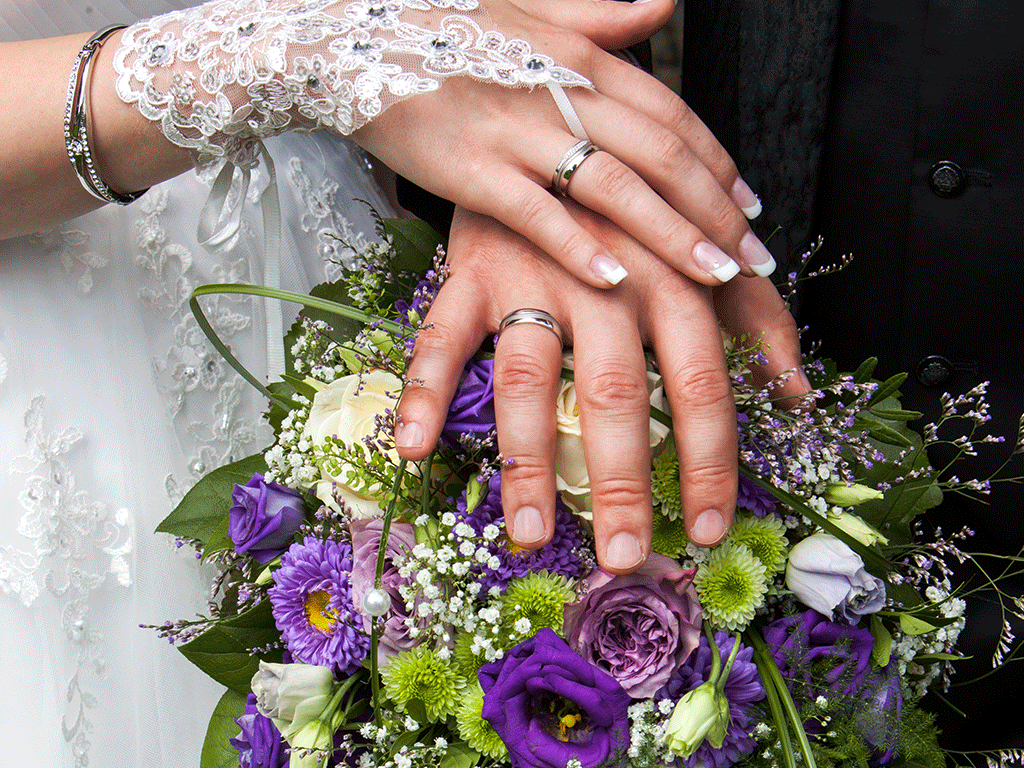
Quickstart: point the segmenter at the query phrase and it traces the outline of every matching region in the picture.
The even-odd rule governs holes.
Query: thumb
[[[555,26],[575,31],[590,39],[594,44],[606,50],[619,50],[646,40],[668,23],[676,7],[676,0],[635,0],[631,2],[611,0],[511,0],[521,9],[532,16]]]

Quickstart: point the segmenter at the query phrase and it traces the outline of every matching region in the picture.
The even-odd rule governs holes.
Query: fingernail
[[[529,506],[525,506],[520,508],[516,514],[513,525],[513,539],[520,544],[529,544],[543,539],[545,532],[544,522],[538,509]]]
[[[693,247],[693,257],[698,267],[704,270],[723,283],[727,282],[740,272],[740,266],[720,249],[716,246],[706,241],[700,241]]]
[[[607,254],[599,254],[592,259],[590,265],[594,273],[611,285],[616,285],[624,279],[628,274],[624,267],[615,259],[611,256]]]
[[[739,254],[759,277],[767,277],[776,269],[776,262],[769,251],[753,232],[749,232],[744,235],[739,244]]]
[[[417,422],[411,421],[404,421],[397,425],[395,437],[396,446],[400,449],[412,449],[421,447],[423,440],[423,429]]]
[[[760,215],[762,211],[762,205],[760,200],[743,179],[738,177],[734,183],[731,192],[731,198],[736,205],[742,210],[747,219],[753,219]]]
[[[643,559],[642,549],[638,540],[634,535],[626,532],[621,532],[612,537],[605,550],[605,565],[616,570],[626,570],[637,566]]]
[[[726,531],[724,519],[716,510],[706,510],[699,515],[690,532],[690,539],[699,546],[710,546],[719,542],[724,536]]]

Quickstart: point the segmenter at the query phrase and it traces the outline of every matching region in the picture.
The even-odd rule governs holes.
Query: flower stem
[[[746,635],[747,641],[754,649],[755,661],[763,680],[766,676],[774,688],[796,736],[806,768],[816,768],[816,764],[802,720],[779,669],[760,634],[756,631],[748,631]],[[786,753],[791,755],[791,749],[787,749]],[[785,729],[780,729],[780,735]],[[766,684],[766,690],[770,686]]]
[[[374,583],[376,589],[380,589],[382,585],[382,578],[386,553],[386,546],[389,534],[390,526],[396,510],[399,490],[404,476],[407,463],[407,459],[402,459],[397,467],[394,482],[392,486],[390,499],[382,520],[382,529],[378,549]],[[378,623],[375,618],[371,622],[370,659],[371,689],[375,723],[378,728],[382,727],[382,721],[380,703],[380,688],[378,658]]]

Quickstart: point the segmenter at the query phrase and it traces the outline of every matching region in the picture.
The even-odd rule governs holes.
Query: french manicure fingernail
[[[726,531],[724,519],[716,510],[711,509],[703,512],[699,515],[690,532],[690,539],[699,546],[709,546],[717,543],[724,535]]]
[[[395,438],[396,446],[401,449],[412,449],[421,447],[424,438],[422,426],[413,421],[404,421],[399,423],[396,429]]]
[[[740,268],[738,264],[720,249],[716,246],[706,241],[700,241],[693,247],[693,258],[698,267],[704,270],[723,283],[727,282],[740,272]]]
[[[733,201],[741,210],[748,219],[753,219],[760,215],[762,211],[762,205],[760,200],[747,184],[741,177],[737,177],[733,185],[730,196]]]
[[[611,285],[616,285],[624,279],[628,274],[624,267],[615,259],[611,256],[607,254],[599,254],[591,259],[591,268],[596,275]]]
[[[536,507],[524,506],[517,511],[513,525],[513,537],[519,544],[529,544],[543,539],[545,532],[545,526],[540,512]]]
[[[758,276],[765,277],[773,273],[776,267],[776,262],[769,251],[753,232],[747,232],[740,241],[738,250],[740,255]]]
[[[643,558],[642,550],[638,539],[632,534],[625,532],[620,532],[611,538],[605,550],[605,565],[616,570],[625,570],[639,565]]]

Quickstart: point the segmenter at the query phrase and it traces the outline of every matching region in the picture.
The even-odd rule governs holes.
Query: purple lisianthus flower
[[[730,722],[721,749],[715,749],[705,740],[690,757],[680,760],[688,768],[727,768],[753,752],[757,744],[751,734],[756,723],[749,709],[751,704],[764,698],[765,694],[756,665],[752,660],[753,648],[741,646],[724,686],[724,693],[729,705]],[[673,674],[667,684],[658,691],[654,698],[676,701],[708,680],[713,666],[713,653],[706,637],[701,635],[698,648]],[[715,632],[715,640],[723,663],[729,656],[735,639],[725,632]]]
[[[786,572],[786,585],[802,603],[822,614],[850,624],[856,624],[862,616],[877,612],[884,606],[886,596],[884,582],[866,571],[863,560],[846,544],[836,537],[825,533],[816,533],[799,542],[790,549]]]
[[[530,551],[515,546],[505,533],[504,514],[501,502],[500,475],[495,474],[490,479],[486,494],[474,510],[467,514],[465,493],[458,501],[456,517],[474,530],[473,543],[488,546],[500,563],[495,570],[485,563],[478,566],[484,591],[496,586],[503,590],[512,578],[525,576],[532,571],[545,570],[573,579],[584,577],[592,568],[592,557],[584,546],[585,536],[578,519],[560,499],[556,497],[555,530],[550,542],[537,550]],[[488,542],[483,535],[484,528],[492,524],[498,526],[503,532],[497,539]]]
[[[445,443],[452,446],[458,446],[460,435],[468,433],[481,438],[495,429],[494,392],[493,388],[494,368],[494,359],[474,360],[466,364],[457,390],[449,408],[447,418],[441,436]]]
[[[740,474],[736,506],[752,512],[758,519],[776,513],[776,500],[771,494]]]
[[[257,472],[244,486],[236,484],[232,492],[233,504],[229,512],[229,535],[235,545],[235,553],[248,554],[262,564],[266,564],[278,556],[288,547],[303,521],[303,502],[300,494],[292,489],[266,480]]]
[[[339,675],[350,675],[367,655],[370,641],[363,629],[363,619],[355,610],[351,597],[352,548],[348,543],[307,537],[303,542],[294,544],[282,555],[281,566],[273,575],[274,586],[268,590],[274,619],[288,650],[298,662],[330,667]]]
[[[849,705],[860,699],[871,670],[871,653],[874,641],[870,631],[833,622],[815,611],[809,610],[792,617],[785,617],[769,624],[764,630],[765,642],[793,694],[812,701],[820,696]],[[821,725],[816,720],[805,722],[807,733],[821,733]]]
[[[380,640],[379,648],[387,657],[417,646],[420,641],[410,636],[406,619],[410,616],[399,590],[402,585],[412,585],[412,579],[401,577],[394,559],[409,556],[416,544],[414,527],[404,523],[393,523],[390,527],[385,552],[385,567],[382,580],[382,588],[391,596],[391,604]],[[377,560],[383,523],[382,518],[354,519],[349,525],[352,537],[353,559],[351,582],[353,604],[363,618],[366,634],[370,632],[372,618],[362,610],[365,593],[374,587]]]
[[[630,727],[627,713],[630,697],[614,679],[578,656],[550,628],[544,628],[532,637],[508,651],[501,659],[483,665],[477,675],[485,693],[482,714],[507,746],[514,768],[563,768],[572,757],[578,759],[584,768],[616,764],[624,759],[629,746]]]
[[[887,667],[870,675],[865,684],[862,698],[858,705],[858,712],[856,716],[860,724],[860,729],[873,752],[868,764],[874,768],[891,764],[898,752],[903,701],[901,683],[895,659],[891,659]]]
[[[683,570],[674,560],[653,552],[642,567],[632,574],[614,575],[597,568],[587,577],[587,593],[580,602],[567,604],[564,610],[564,633],[570,647],[586,660],[609,674],[634,698],[649,698],[668,681],[670,676],[698,645],[702,613],[696,592],[692,584],[694,570]]]
[[[250,692],[246,700],[245,714],[235,720],[241,730],[238,736],[229,739],[230,744],[239,752],[239,768],[288,768],[290,761],[288,748],[281,734],[271,719],[259,713],[257,706],[257,696]]]

